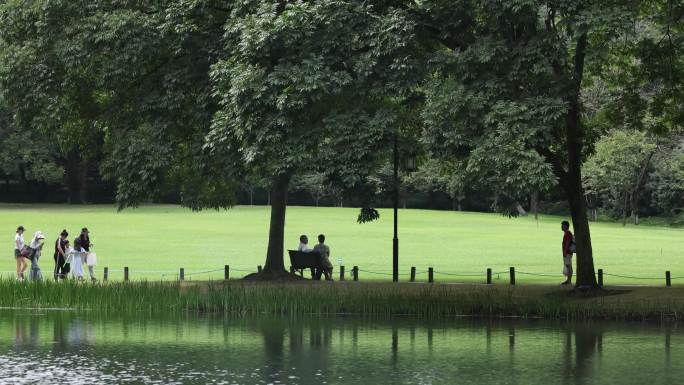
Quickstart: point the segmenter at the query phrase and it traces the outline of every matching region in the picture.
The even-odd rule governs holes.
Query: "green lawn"
[[[236,269],[255,271],[257,265],[263,263],[267,242],[269,211],[266,207],[237,207],[227,211],[194,213],[176,206],[149,206],[117,213],[113,206],[19,205],[1,204],[0,209],[0,227],[6,240],[6,258],[1,259],[0,270],[4,276],[12,273],[14,266],[11,250],[14,229],[21,223],[27,228],[27,240],[35,230],[42,230],[48,237],[42,264],[44,272],[49,273],[53,267],[52,248],[58,233],[65,227],[74,235],[84,226],[89,227],[99,261],[98,276],[104,266],[110,266],[112,279],[121,279],[123,266],[130,266],[132,278],[174,279],[179,267],[185,267],[188,280],[222,278],[222,271],[198,274],[191,273],[219,269],[229,263],[235,277],[246,274]],[[468,281],[484,279],[484,272],[487,267],[501,273],[497,282],[506,283],[508,267],[514,265],[519,272],[557,274],[557,277],[541,277],[518,274],[518,283],[561,281],[560,244],[561,240],[560,217],[543,216],[537,221],[529,217],[511,219],[495,214],[415,210],[400,210],[400,266],[402,274],[407,274],[412,265],[421,273],[434,266],[437,281]],[[357,209],[289,207],[286,228],[287,248],[297,248],[299,234],[308,234],[312,241],[318,233],[325,233],[332,252],[331,259],[334,265],[360,266],[360,279],[389,279],[385,274],[371,274],[366,271],[389,274],[391,270],[392,219],[390,210],[381,210],[381,221],[362,225],[356,223]],[[643,277],[664,277],[664,270],[671,270],[674,277],[684,276],[684,229],[649,226],[623,226],[611,223],[591,224],[596,266],[607,273]],[[663,284],[663,280],[638,280],[606,276],[606,283]],[[441,272],[457,274],[483,274],[476,278],[447,275]],[[428,279],[423,272],[417,279]],[[684,283],[684,278],[673,283]]]

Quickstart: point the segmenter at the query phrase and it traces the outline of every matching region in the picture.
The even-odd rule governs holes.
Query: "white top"
[[[14,248],[17,250],[21,250],[24,248],[25,244],[23,234],[16,233],[15,238],[15,243]],[[19,246],[17,246],[17,241],[19,241]]]
[[[42,247],[42,242],[40,241],[44,241],[44,236],[42,232],[41,231],[37,231],[34,235],[34,237],[31,242],[29,246],[34,249],[38,249]]]
[[[307,252],[309,252],[314,251],[310,248],[309,248],[308,244],[305,244],[300,242],[298,249],[298,251]]]

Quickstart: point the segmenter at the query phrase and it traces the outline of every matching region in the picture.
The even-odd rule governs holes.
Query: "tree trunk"
[[[517,211],[520,216],[526,216],[528,215],[526,210],[524,208],[519,202],[515,202],[516,211]]]
[[[535,220],[539,219],[538,218],[539,206],[539,193],[540,192],[536,191],[532,193],[530,200],[530,211],[532,211],[534,215]]]
[[[65,174],[65,184],[67,188],[68,195],[67,199],[69,204],[86,203],[87,197],[87,163],[81,159],[77,152],[73,152],[68,155],[64,164]]]
[[[583,161],[583,150],[585,133],[580,120],[580,94],[587,43],[587,34],[583,33],[577,40],[574,59],[574,66],[572,78],[572,94],[566,119],[565,145],[567,154],[567,162],[568,166],[564,185],[571,211],[577,253],[576,260],[577,269],[576,280],[576,287],[594,289],[598,287],[595,275],[592,247],[585,195],[583,190],[581,169]]]
[[[576,281],[576,286],[593,288],[597,287],[593,258],[593,254],[587,209],[581,188],[581,178],[574,182],[568,181],[568,187],[566,191],[571,212],[576,248],[576,264],[577,268]]]
[[[622,214],[623,220],[623,226],[626,226],[627,220],[627,216],[629,197],[629,192],[625,191],[625,195],[624,197]]]
[[[80,165],[78,176],[78,193],[79,203],[83,204],[87,203],[88,189],[87,177],[88,171],[88,161],[83,160]]]
[[[633,220],[635,225],[639,225],[638,204],[639,198],[639,194],[646,178],[648,168],[649,168],[652,159],[656,152],[657,151],[651,151],[647,156],[643,163],[637,180],[631,195],[631,212]]]
[[[275,178],[272,185],[270,194],[271,212],[269,238],[266,260],[263,271],[264,275],[269,275],[275,277],[286,274],[284,263],[284,233],[286,209],[288,189],[290,179],[290,175],[282,175]]]

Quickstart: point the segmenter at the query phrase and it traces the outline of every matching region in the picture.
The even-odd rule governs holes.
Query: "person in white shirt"
[[[301,235],[300,237],[300,241],[298,249],[298,251],[305,252],[312,252],[313,250],[308,245],[308,237],[305,235]]]
[[[15,258],[16,262],[16,270],[17,280],[24,280],[24,273],[27,267],[27,259],[22,256],[21,253],[25,246],[25,242],[23,234],[25,230],[23,226],[18,226],[16,232],[15,238],[14,253]]]

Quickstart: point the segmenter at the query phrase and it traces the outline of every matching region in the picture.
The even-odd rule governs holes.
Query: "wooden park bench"
[[[317,252],[306,252],[294,250],[288,250],[289,255],[291,263],[291,269],[295,272],[299,272],[303,278],[303,272],[306,268],[311,269],[311,274],[312,278],[316,278],[316,271],[319,270],[320,271],[323,267],[321,263],[321,255]],[[320,279],[320,275],[318,278]]]

